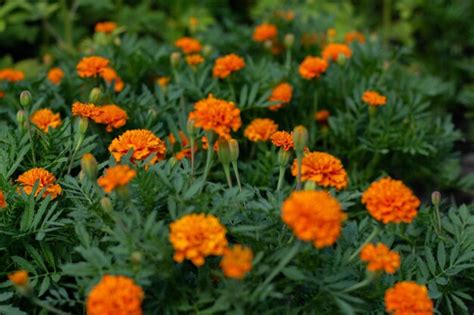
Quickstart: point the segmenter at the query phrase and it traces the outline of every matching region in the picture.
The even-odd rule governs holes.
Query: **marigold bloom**
[[[208,150],[209,146],[208,144],[208,140],[206,136],[203,136],[201,139],[202,149],[204,150]],[[218,150],[218,141],[215,141],[213,147],[214,151],[217,152]]]
[[[394,273],[399,269],[400,265],[400,256],[396,251],[391,251],[385,244],[381,243],[375,244],[370,243],[365,245],[362,249],[360,253],[360,259],[368,263],[367,269],[372,272],[383,271],[390,274]]]
[[[93,287],[87,298],[87,315],[103,315],[107,314],[122,315],[141,315],[142,313],[141,305],[144,297],[144,293],[141,287],[135,283],[132,279],[125,276],[105,275],[96,286]]]
[[[104,21],[106,22],[100,22],[95,25],[95,32],[106,33],[112,33],[117,27],[117,23],[109,21]]]
[[[203,214],[188,214],[170,224],[170,231],[169,238],[175,252],[173,259],[177,262],[180,263],[186,259],[191,261],[194,265],[198,267],[203,265],[205,261],[205,257],[212,255],[222,255],[227,247],[226,229],[215,216]]]
[[[105,170],[104,175],[97,180],[98,184],[105,192],[109,193],[113,190],[117,188],[122,187],[128,184],[136,175],[136,171],[127,165],[117,165],[109,168]]]
[[[273,133],[270,138],[273,144],[277,147],[279,147],[283,148],[283,150],[287,151],[293,149],[294,146],[292,134],[289,133],[285,131],[278,131],[274,133]]]
[[[249,140],[254,142],[261,141],[266,141],[270,139],[270,136],[274,134],[278,130],[278,126],[273,120],[265,118],[261,119],[262,118],[257,118],[252,121],[247,127],[244,132],[244,136],[248,138]]]
[[[103,57],[97,56],[91,56],[89,57],[85,57],[80,60],[76,67],[79,76],[83,78],[90,77],[95,77],[101,74],[104,69],[109,66],[109,60]]]
[[[38,128],[47,133],[48,132],[48,128],[56,128],[62,124],[61,118],[59,113],[55,113],[49,109],[41,109],[36,111],[35,111],[32,115],[30,119],[33,124]]]
[[[371,106],[381,106],[386,104],[386,97],[382,95],[375,91],[372,91],[369,90],[365,91],[362,97],[362,101],[366,103]]]
[[[310,180],[315,182],[319,185],[325,187],[334,187],[338,190],[346,188],[348,183],[347,174],[340,160],[337,158],[325,152],[309,152],[303,158],[301,171],[302,181]],[[297,162],[295,158],[291,171],[293,176],[297,176]]]
[[[262,23],[264,24],[257,25],[255,29],[252,37],[254,41],[259,42],[263,42],[265,41],[274,39],[277,35],[278,31],[276,26],[272,24],[266,23]]]
[[[408,315],[412,314],[421,315],[433,315],[433,303],[430,298],[426,286],[417,284],[416,282],[408,281],[397,282],[392,288],[389,288],[385,293],[385,308],[388,313],[394,315]]]
[[[199,53],[202,49],[201,45],[199,41],[193,38],[188,37],[184,37],[179,39],[175,42],[175,45],[179,48],[186,54]]]
[[[352,55],[352,51],[349,46],[348,46],[344,44],[330,43],[332,44],[329,44],[323,49],[322,54],[323,59],[330,61],[330,60],[337,61],[338,58],[340,54],[344,55],[346,58],[350,58]]]
[[[417,214],[417,210],[420,205],[420,201],[407,186],[404,185],[402,181],[392,179],[387,177],[372,183],[362,196],[362,202],[366,207],[371,216],[385,224],[390,223],[411,223]]]
[[[72,106],[72,112],[73,116],[78,116],[84,118],[93,119],[98,116],[102,113],[102,110],[98,107],[91,103],[87,103],[75,102]]]
[[[365,36],[361,33],[356,31],[352,31],[345,34],[345,41],[346,43],[350,43],[354,41],[358,41],[361,43],[365,43]]]
[[[0,208],[5,208],[7,207],[7,203],[4,195],[4,192],[0,190]]]
[[[6,68],[0,70],[0,81],[5,80],[3,81],[15,82],[19,81],[24,80],[25,76],[23,72],[12,68]]]
[[[212,130],[220,136],[229,139],[231,130],[236,131],[240,128],[241,124],[240,114],[240,110],[236,108],[234,103],[223,100],[222,99],[214,98],[210,93],[207,99],[203,99],[195,103],[194,107],[194,111],[189,114],[189,120],[193,120],[195,127],[202,128],[206,131]]]
[[[34,168],[27,171],[20,175],[16,181],[18,182],[27,195],[29,195],[33,192],[33,188],[38,181],[37,191],[36,189],[35,196],[37,196],[41,190],[46,189],[43,195],[43,199],[44,198],[49,195],[51,196],[51,199],[55,199],[62,191],[62,187],[54,182],[56,182],[56,178],[53,174],[46,170],[42,168]]]
[[[48,72],[47,77],[50,82],[55,85],[59,85],[62,80],[64,76],[64,72],[61,68],[57,67],[53,67],[55,68],[51,68]]]
[[[182,159],[191,157],[191,149],[189,146],[189,141],[187,137],[184,132],[180,130],[178,134],[180,139],[182,150],[178,151],[174,156],[177,160],[182,160]],[[170,132],[169,138],[168,136],[171,145],[172,147],[176,143],[176,139],[174,135]],[[195,146],[194,151],[198,150]]]
[[[328,65],[327,61],[319,57],[307,56],[300,65],[299,68],[299,74],[305,79],[311,79],[320,77],[321,74],[325,72],[328,66]]]
[[[327,110],[320,110],[315,113],[315,120],[320,123],[322,124],[326,124],[330,115],[330,112]]]
[[[304,241],[312,241],[315,247],[320,248],[332,245],[338,238],[341,232],[341,226],[346,216],[342,210],[339,202],[326,191],[319,191],[310,190],[306,191],[295,191],[283,202],[282,209],[282,219],[293,231],[298,238]]]
[[[275,87],[272,91],[272,93],[269,99],[269,101],[276,101],[281,102],[281,103],[269,106],[268,108],[273,111],[275,111],[282,107],[287,103],[291,102],[293,92],[293,88],[290,84],[286,83],[281,83]]]
[[[125,125],[128,118],[128,116],[125,110],[118,106],[113,104],[105,105],[99,107],[100,111],[97,115],[93,117],[94,121],[99,124],[107,124],[106,131],[110,133],[113,129],[117,129]]]
[[[188,65],[195,66],[200,64],[204,62],[204,58],[199,54],[194,54],[186,56],[186,61]]]
[[[235,54],[230,54],[216,59],[213,69],[213,75],[214,77],[223,79],[229,76],[233,72],[238,71],[245,67],[245,63],[244,59]]]
[[[170,77],[163,76],[161,77],[160,77],[156,80],[157,84],[161,87],[164,87],[168,85],[170,81]]]
[[[19,286],[25,286],[28,282],[28,272],[24,270],[18,270],[8,275],[8,278],[14,285]]]
[[[137,129],[135,130],[128,130],[118,137],[113,140],[108,149],[114,157],[116,161],[120,161],[122,157],[127,154],[129,150],[133,149],[133,153],[131,157],[132,162],[139,160],[146,160],[151,154],[156,153],[156,155],[151,159],[150,163],[154,164],[156,161],[160,161],[164,159],[166,152],[166,145],[160,138],[154,135],[151,131],[143,129]]]
[[[231,278],[239,279],[243,279],[248,272],[252,269],[253,254],[251,249],[240,245],[235,245],[231,248],[226,248],[222,259],[220,265],[223,272],[226,277]]]
[[[122,91],[124,87],[124,83],[113,68],[109,67],[105,67],[101,72],[100,74],[105,81],[110,84],[110,83],[114,82],[114,92],[118,92]]]

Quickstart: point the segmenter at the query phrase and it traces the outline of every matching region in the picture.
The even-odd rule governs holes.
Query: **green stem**
[[[289,76],[291,69],[292,57],[292,53],[291,49],[287,49],[286,56],[286,60],[285,65],[287,73],[287,76]]]
[[[371,234],[368,237],[350,257],[349,256],[348,262],[350,262],[354,260],[360,252],[364,246],[370,242],[377,236],[380,231],[379,224],[375,225],[373,230]]]
[[[276,191],[280,191],[282,187],[285,173],[286,167],[282,166],[280,166],[279,169],[279,175],[278,180],[277,187]]]
[[[194,137],[191,137],[190,141],[191,155],[191,176],[195,175],[194,174],[195,155],[194,149],[195,143]]]
[[[224,171],[227,181],[228,184],[231,189],[233,187],[231,178],[230,173],[230,169],[228,164],[223,164]]]
[[[27,129],[30,141],[31,147],[31,149],[33,161],[36,165],[36,158],[34,146],[33,137],[32,138],[31,124],[29,120],[28,119],[27,125]]]
[[[442,229],[440,214],[440,211],[439,204],[434,204],[435,209],[436,221],[437,221],[438,233],[440,233]]]
[[[200,190],[202,191],[203,188],[205,184],[211,167],[212,159],[214,151],[214,133],[211,131],[207,131],[206,134],[208,142],[207,158],[206,159],[205,169],[203,175],[202,182]]]
[[[236,95],[234,87],[230,79],[231,78],[227,79],[227,81],[229,88],[231,92],[231,100],[234,102],[238,101],[236,99]]]
[[[69,175],[71,171],[73,163],[75,159],[75,157],[81,146],[84,140],[84,135],[80,133],[78,141],[72,153],[67,172],[67,175]]]
[[[239,187],[239,191],[242,191],[240,179],[239,174],[237,162],[233,161],[232,160],[232,164],[233,168],[237,183],[238,187]]]
[[[302,186],[302,181],[301,177],[302,177],[301,171],[302,167],[302,160],[303,158],[302,153],[297,153],[297,180],[296,191],[301,190]]]
[[[375,276],[376,275],[372,272],[370,272],[364,280],[358,283],[357,283],[350,287],[343,290],[342,292],[346,292],[345,293],[353,291],[361,288],[366,286],[371,283]]]

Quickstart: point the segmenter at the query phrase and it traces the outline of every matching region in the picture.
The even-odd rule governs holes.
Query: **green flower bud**
[[[344,54],[340,53],[337,58],[337,63],[342,66],[343,65],[345,64],[347,58],[346,57]]]
[[[90,91],[89,98],[89,102],[94,104],[98,104],[100,100],[102,94],[100,88],[95,87]]]
[[[441,200],[441,195],[439,191],[434,191],[431,196],[431,200],[433,205],[437,205],[436,206],[440,204]]]
[[[225,139],[223,138],[219,138],[218,143],[218,155],[220,162],[224,165],[229,165],[230,161],[231,161],[230,152],[229,142]]]
[[[140,265],[143,259],[143,256],[141,252],[139,251],[135,251],[131,253],[130,260],[133,265]]]
[[[89,179],[94,180],[96,179],[97,173],[98,164],[97,161],[94,156],[90,153],[85,153],[81,159],[81,168],[84,173]]]
[[[113,210],[113,206],[111,201],[110,198],[106,197],[102,197],[104,198],[101,198],[100,203],[101,206],[105,213],[111,213]]]
[[[87,118],[80,118],[79,125],[79,133],[83,135],[85,135],[87,131],[89,122]]]
[[[313,181],[306,181],[304,185],[304,190],[315,190],[317,187],[315,182]]]
[[[172,67],[176,67],[180,62],[181,58],[181,54],[178,52],[173,52],[170,56],[170,60]]]
[[[264,43],[264,47],[269,50],[273,49],[272,48],[272,46],[273,44],[271,40],[266,40]]]
[[[230,139],[229,142],[230,156],[230,160],[233,162],[237,162],[237,161],[239,157],[239,145],[237,140],[235,139]]]
[[[295,127],[293,131],[293,136],[294,148],[295,150],[298,154],[302,154],[307,144],[308,140],[308,132],[306,128],[304,126],[300,125],[300,126]]]
[[[168,161],[170,164],[172,168],[178,163],[178,160],[174,157],[172,157],[168,159]]]
[[[283,167],[287,165],[289,161],[291,154],[291,152],[290,151],[286,151],[283,149],[281,147],[278,153],[278,165],[281,167]]]
[[[29,107],[32,103],[32,96],[30,92],[25,90],[26,91],[22,91],[20,95],[20,103],[24,108]]]
[[[22,127],[23,127],[26,120],[26,114],[24,110],[20,110],[19,112],[18,110],[16,117],[17,121],[21,128]]]
[[[208,45],[205,45],[203,48],[203,54],[206,58],[207,57],[211,55],[213,50],[212,46]]]
[[[289,33],[285,35],[284,40],[284,44],[286,48],[291,48],[293,46],[295,39],[295,38],[294,34],[290,33]]]
[[[194,138],[195,131],[194,120],[189,119],[187,123],[187,131],[188,135],[190,138]]]

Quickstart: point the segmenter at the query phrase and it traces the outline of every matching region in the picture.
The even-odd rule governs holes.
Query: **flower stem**
[[[297,180],[296,191],[301,190],[302,186],[302,181],[301,177],[302,177],[301,171],[302,165],[302,161],[303,157],[302,154],[297,154]]]
[[[201,189],[200,188],[201,192],[203,187],[204,186],[208,176],[211,167],[212,159],[214,151],[214,133],[211,131],[207,131],[206,134],[208,142],[208,146],[206,162],[202,180]]]
[[[227,181],[228,184],[231,189],[233,187],[230,173],[230,169],[228,164],[224,165],[223,164],[224,171]]]
[[[358,283],[357,283],[350,287],[343,290],[342,292],[346,293],[349,292],[359,289],[366,286],[371,283],[375,276],[375,273],[371,272],[367,274],[366,278],[362,281]]]
[[[370,242],[377,236],[380,231],[379,225],[377,224],[374,228],[372,232],[368,237],[350,257],[349,256],[348,262],[350,262],[354,260],[360,252],[364,246]]]
[[[78,141],[72,153],[68,168],[67,173],[67,175],[69,175],[71,171],[74,160],[76,155],[80,148],[82,144],[84,139],[84,135],[80,133]]]
[[[232,164],[233,168],[237,183],[238,187],[239,187],[239,191],[242,191],[240,179],[239,174],[237,163],[237,162],[232,161]]]
[[[36,165],[36,157],[34,147],[33,137],[32,136],[31,125],[29,121],[27,121],[27,129],[30,141],[31,147],[31,149],[33,161]]]
[[[194,137],[191,137],[190,141],[191,155],[191,176],[195,175],[194,174],[195,155],[194,149],[195,143]]]
[[[279,174],[277,187],[276,191],[277,191],[281,190],[283,183],[285,172],[286,168],[284,166],[280,166],[279,169]]]

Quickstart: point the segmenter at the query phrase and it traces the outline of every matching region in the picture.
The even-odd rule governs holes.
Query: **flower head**
[[[76,67],[79,76],[83,78],[90,77],[95,77],[101,74],[104,69],[109,66],[109,60],[103,57],[97,56],[91,56],[89,57],[85,57],[80,60]]]
[[[101,186],[105,192],[109,193],[113,190],[119,187],[122,187],[128,184],[136,175],[136,171],[131,168],[127,165],[117,165],[109,168],[105,170],[104,175],[97,180],[99,186]]]
[[[340,160],[337,158],[325,152],[309,152],[303,158],[301,171],[302,181],[310,180],[315,182],[319,185],[325,187],[334,187],[338,190],[346,188],[348,183],[347,174]],[[297,162],[295,158],[291,171],[293,176],[297,176]]]
[[[64,76],[64,72],[61,68],[57,67],[52,67],[48,72],[47,77],[50,82],[55,85],[59,85],[62,80]]]
[[[25,286],[28,282],[29,277],[28,276],[28,272],[24,270],[18,270],[8,275],[8,278],[14,285],[19,286]]]
[[[371,216],[385,224],[390,223],[411,223],[416,216],[420,201],[407,186],[404,185],[402,181],[396,180],[389,178],[383,178],[371,184],[367,190],[362,194],[362,202],[366,207]]]
[[[226,248],[222,259],[220,265],[223,272],[226,277],[231,278],[239,279],[243,279],[248,272],[252,269],[253,254],[251,249],[240,245],[235,245],[231,248]]]
[[[4,80],[5,81],[14,82],[24,80],[25,76],[23,72],[21,71],[10,68],[0,69],[0,81]]]
[[[322,124],[326,124],[330,115],[330,112],[327,110],[320,110],[315,113],[315,120],[320,123]]]
[[[246,137],[251,141],[255,142],[260,141],[267,141],[271,138],[269,137],[276,132],[279,126],[272,120],[267,118],[257,118],[252,121],[247,127],[244,132],[245,137]]]
[[[179,48],[186,54],[199,53],[201,50],[201,45],[199,41],[193,38],[187,37],[182,37],[175,42],[175,45]]]
[[[202,149],[204,150],[208,150],[209,146],[207,137],[205,136],[204,135],[201,139]],[[215,141],[213,147],[214,151],[217,152],[218,152],[218,150],[219,144],[218,146],[218,141]]]
[[[286,83],[281,83],[275,87],[272,91],[272,93],[269,99],[269,101],[276,101],[281,103],[269,106],[269,109],[275,111],[282,107],[291,101],[293,92],[293,88],[290,84]]]
[[[95,32],[104,33],[112,33],[117,27],[117,23],[110,21],[106,21],[104,22],[100,22],[95,25]]]
[[[116,161],[120,161],[122,157],[127,154],[129,150],[133,149],[133,153],[131,157],[132,162],[138,160],[145,160],[152,154],[157,154],[150,161],[151,164],[164,159],[166,152],[166,145],[160,138],[154,135],[151,131],[143,129],[137,129],[135,130],[128,130],[118,137],[113,140],[108,149],[114,157]]]
[[[362,97],[362,101],[366,103],[371,106],[381,106],[386,104],[386,97],[382,95],[375,91],[372,91],[369,90],[365,91]]]
[[[387,312],[393,315],[407,315],[411,314],[424,315],[433,315],[433,303],[429,297],[427,288],[424,286],[411,281],[403,281],[395,284],[393,287],[388,289],[385,293],[385,307]]]
[[[4,192],[0,190],[0,208],[5,208],[7,207],[7,203],[4,195]]]
[[[301,76],[305,79],[311,79],[320,77],[321,74],[325,72],[328,66],[328,65],[327,61],[319,57],[307,56],[300,65],[299,68],[299,72]]]
[[[372,272],[383,271],[390,274],[395,273],[399,269],[400,265],[400,256],[396,251],[391,251],[387,246],[382,243],[379,243],[375,245],[371,243],[365,245],[362,249],[360,253],[360,259],[368,263],[367,269]]]
[[[102,113],[102,110],[98,107],[91,103],[85,103],[75,102],[72,106],[72,112],[73,116],[78,116],[84,118],[93,119],[98,116]]]
[[[213,75],[214,77],[223,79],[229,76],[233,72],[238,71],[245,67],[245,63],[244,59],[235,54],[230,54],[216,59],[213,69]]]
[[[194,54],[186,56],[186,61],[188,65],[195,66],[200,64],[204,62],[204,58],[199,54]]]
[[[157,84],[161,87],[166,87],[168,85],[170,81],[170,77],[165,76],[161,76],[163,77],[160,77],[156,80]]]
[[[105,105],[99,107],[100,111],[97,115],[93,117],[94,121],[99,124],[107,124],[106,131],[110,133],[113,129],[117,129],[125,125],[128,118],[127,114],[122,108],[118,106],[113,104]]]
[[[100,74],[104,80],[108,83],[112,83],[113,80],[114,82],[114,92],[118,92],[122,91],[124,87],[124,83],[113,68],[109,67],[104,67],[100,73]]]
[[[282,219],[293,231],[298,238],[304,241],[312,241],[315,247],[320,248],[332,245],[338,238],[341,232],[341,226],[346,216],[342,210],[339,202],[326,191],[318,191],[309,190],[305,191],[295,191],[285,200],[282,206]]]
[[[344,55],[346,58],[350,58],[352,55],[352,51],[348,45],[342,44],[333,43],[328,45],[323,49],[322,54],[323,59],[329,61],[331,60],[336,62],[340,54]]]
[[[178,134],[179,136],[182,149],[175,154],[175,158],[178,160],[182,160],[182,159],[191,157],[191,149],[189,146],[189,141],[186,135],[183,131],[180,130]],[[174,135],[170,132],[169,138],[168,136],[171,145],[172,147],[176,143],[176,139]],[[195,152],[197,149],[197,147],[194,147]]]
[[[365,36],[361,33],[356,31],[352,31],[345,34],[345,41],[346,43],[350,43],[354,41],[358,41],[361,43],[365,43]]]
[[[283,148],[283,150],[287,151],[293,149],[294,146],[292,134],[289,133],[285,131],[278,131],[274,133],[273,133],[270,138],[273,144],[277,147],[279,147]]]
[[[205,261],[205,257],[212,255],[222,255],[227,247],[226,229],[215,216],[203,214],[188,214],[170,224],[170,241],[175,251],[174,260],[179,263],[186,259],[191,261],[196,266],[202,266]]]
[[[106,314],[123,315],[141,315],[142,313],[141,305],[144,297],[144,293],[141,287],[136,284],[132,279],[124,276],[104,275],[98,284],[91,289],[87,298],[87,315],[102,315]]]
[[[55,199],[62,191],[61,185],[56,184],[56,178],[53,174],[46,170],[42,168],[34,168],[27,171],[20,175],[16,181],[18,182],[26,194],[28,195],[32,194],[35,183],[38,182],[37,191],[36,189],[35,196],[37,196],[41,190],[46,189],[43,195],[43,199],[44,198],[49,195],[51,199]]]
[[[62,123],[59,112],[58,114],[57,112],[56,114],[49,109],[42,109],[35,111],[30,118],[32,123],[39,129],[47,133],[49,128],[55,128],[59,127]]]
[[[252,37],[254,41],[259,42],[263,42],[265,41],[274,39],[277,35],[278,31],[276,26],[272,24],[266,23],[262,23],[264,24],[257,25],[255,29]]]

